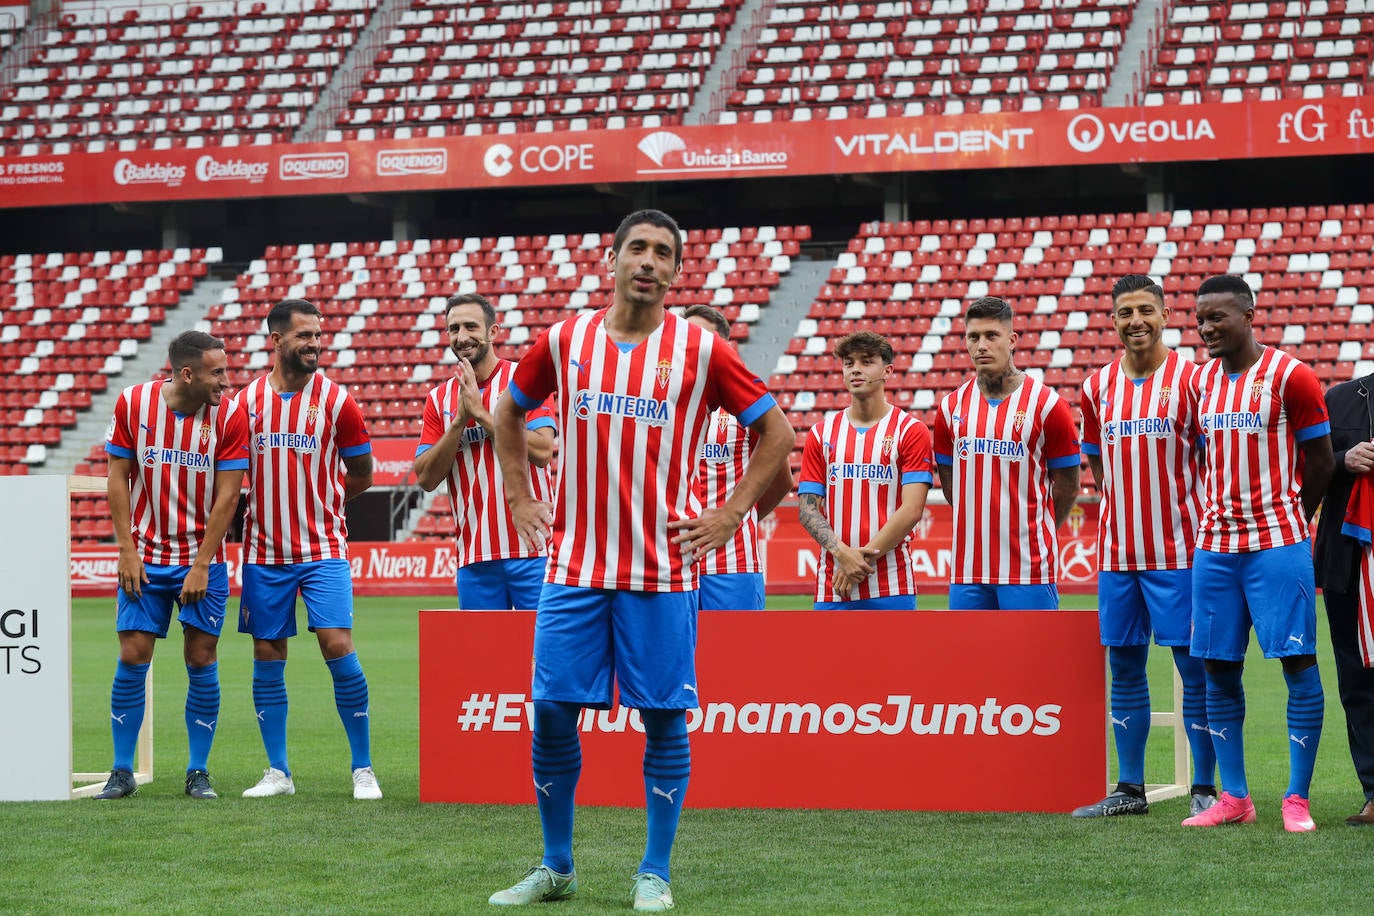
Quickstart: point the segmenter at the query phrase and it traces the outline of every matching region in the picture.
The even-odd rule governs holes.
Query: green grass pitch
[[[210,769],[222,799],[198,803],[182,795],[184,674],[178,635],[160,644],[155,665],[156,779],[129,800],[7,804],[0,807],[3,829],[0,913],[460,913],[489,911],[485,897],[516,879],[540,856],[535,807],[418,804],[416,609],[452,605],[451,597],[359,599],[355,634],[371,689],[374,756],[385,799],[372,804],[351,800],[345,740],[333,706],[331,683],[312,638],[294,639],[287,673],[291,705],[290,744],[298,795],[262,801],[239,798],[265,766],[251,708],[249,640],[231,632],[221,642],[222,713]],[[674,860],[674,890],[680,911],[692,913],[781,912],[1369,912],[1368,876],[1374,833],[1342,824],[1362,801],[1345,746],[1344,725],[1328,650],[1322,657],[1328,713],[1312,799],[1318,832],[1294,837],[1282,832],[1278,809],[1288,770],[1280,666],[1253,657],[1247,674],[1249,770],[1261,820],[1253,826],[1202,831],[1182,830],[1183,799],[1158,803],[1148,817],[1081,822],[1066,816],[799,811],[686,811]],[[580,809],[575,846],[582,890],[573,901],[553,905],[560,914],[628,911],[631,873],[643,848],[643,813],[636,809]],[[80,600],[73,611],[75,769],[101,771],[109,766],[108,694],[116,651],[112,601]],[[1158,732],[1151,742],[1148,776],[1158,780],[1172,763],[1170,739]],[[1157,697],[1168,677],[1167,654],[1155,649],[1151,669]],[[785,597],[775,607],[809,607],[809,599]],[[1067,597],[1066,606],[1091,607],[1090,597]]]

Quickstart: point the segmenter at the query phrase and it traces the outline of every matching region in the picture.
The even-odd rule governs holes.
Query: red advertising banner
[[[456,551],[453,542],[350,542],[350,565],[356,595],[430,595],[455,593]],[[774,594],[813,594],[818,547],[799,524],[796,505],[783,505],[763,523],[767,590]],[[1091,592],[1096,590],[1096,504],[1079,504],[1060,533],[1060,592]],[[942,593],[948,590],[952,525],[949,506],[929,504],[914,536],[912,552],[920,592]],[[114,544],[73,550],[71,561],[72,595],[79,597],[105,597],[114,594],[118,550]],[[400,483],[409,472],[413,443],[399,440],[373,440],[378,467],[390,465],[385,482],[377,470],[377,483]],[[225,546],[232,590],[237,593],[241,578],[241,544],[231,543]]]
[[[371,440],[373,460],[373,486],[394,486],[401,485],[413,479],[411,473],[418,439],[376,438]]]
[[[688,713],[694,767],[685,803],[691,807],[1065,812],[1101,794],[1107,773],[1104,661],[1095,612],[798,612],[706,612],[701,615],[697,658],[702,707]],[[420,799],[425,802],[532,804],[530,668],[534,615],[527,612],[420,611]],[[620,708],[584,712],[580,723],[584,766],[577,793],[580,805],[640,806],[645,802],[641,766],[644,740],[637,713]]]
[[[1264,102],[798,122],[754,123],[422,139],[90,153],[9,158],[0,163],[0,208],[122,202],[729,178],[1357,154],[1374,151],[1374,106],[1362,97]]]
[[[772,593],[814,594],[819,547],[800,525],[796,504],[781,505],[763,523],[765,572],[768,591]],[[1059,589],[1062,593],[1095,592],[1097,585],[1097,532],[1098,504],[1080,503],[1074,507],[1067,522],[1059,532]],[[912,553],[915,576],[919,592],[947,592],[952,559],[951,547],[953,530],[952,511],[947,504],[928,503],[922,518],[913,533]]]
[[[349,559],[355,594],[363,596],[392,595],[426,595],[455,594],[456,550],[452,542],[350,542]],[[72,595],[76,597],[113,597],[116,586],[118,548],[112,544],[95,548],[73,549],[71,557]],[[232,594],[240,591],[242,546],[239,542],[224,545]]]

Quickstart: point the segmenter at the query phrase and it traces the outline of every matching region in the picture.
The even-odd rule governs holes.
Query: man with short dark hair
[[[540,336],[520,363],[496,411],[496,447],[516,528],[527,543],[541,543],[552,521],[549,569],[536,616],[534,637],[532,770],[544,842],[543,858],[520,882],[489,897],[493,905],[520,905],[568,898],[578,890],[573,859],[574,792],[582,769],[578,717],[583,707],[610,708],[618,687],[620,703],[639,710],[646,738],[643,766],[648,840],[632,886],[633,907],[642,912],[673,908],[669,864],[691,768],[685,710],[699,706],[694,658],[697,620],[696,560],[726,543],[786,460],[795,436],[770,394],[725,341],[666,310],[664,296],[681,272],[681,234],[674,219],[658,210],[640,210],[623,219],[605,263],[615,285],[609,308],[557,322]],[[703,510],[692,483],[707,424],[720,406],[760,435],[749,466],[728,499],[719,507]],[[556,392],[561,439],[555,508],[535,498],[528,477],[527,414]]]
[[[189,752],[184,792],[195,799],[216,799],[206,767],[219,716],[220,692],[217,665],[217,646],[230,589],[221,546],[237,507],[243,474],[248,467],[248,432],[244,411],[224,396],[229,387],[228,364],[223,342],[202,332],[187,331],[174,338],[168,349],[173,378],[134,385],[120,393],[106,438],[109,507],[119,548],[116,628],[121,646],[111,696],[114,761],[110,777],[96,799],[118,799],[138,792],[131,769],[146,704],[146,680],[157,639],[166,637],[174,601],[179,607],[188,684],[185,713]]]
[[[698,579],[700,610],[763,610],[766,594],[758,525],[792,489],[791,470],[784,464],[726,545],[708,554],[701,560]],[[722,407],[717,410],[709,423],[701,451],[697,482],[697,492],[704,508],[713,508],[724,503],[744,473],[758,437]],[[723,313],[709,305],[695,304],[684,310],[683,317],[726,341],[730,340],[730,323]]]
[[[253,699],[269,764],[262,779],[243,793],[246,798],[295,794],[295,784],[288,764],[286,732],[288,701],[284,676],[289,638],[297,634],[296,599],[299,592],[334,685],[335,703],[350,746],[354,799],[380,799],[382,794],[371,764],[368,685],[352,641],[353,601],[344,503],[370,488],[372,481],[371,446],[360,408],[347,391],[318,371],[322,340],[321,312],[308,300],[286,299],[274,306],[266,319],[275,353],[273,370],[253,380],[237,397],[247,411],[251,437],[249,494],[244,521],[243,585],[238,629],[254,639]]]
[[[1264,657],[1280,659],[1288,689],[1289,784],[1280,810],[1286,831],[1314,831],[1308,796],[1323,723],[1324,695],[1317,667],[1315,591],[1309,523],[1325,492],[1334,464],[1325,405],[1317,378],[1310,368],[1282,351],[1260,344],[1253,334],[1254,293],[1240,276],[1213,276],[1197,289],[1196,326],[1211,358],[1193,378],[1206,445],[1206,473],[1202,515],[1193,562],[1192,654],[1205,659],[1208,729],[1213,738],[1223,791],[1215,805],[1182,821],[1184,826],[1208,827],[1256,820],[1244,763],[1243,727],[1246,713],[1242,674],[1252,623]]]
[[[460,607],[467,610],[536,609],[544,580],[547,559],[543,549],[521,543],[506,503],[504,482],[494,450],[495,419],[491,413],[514,373],[515,364],[497,356],[494,347],[498,327],[491,302],[477,293],[464,293],[450,298],[445,315],[450,349],[458,360],[454,378],[430,390],[425,403],[421,438],[416,450],[414,470],[421,487],[429,492],[446,480],[457,539],[457,592]],[[546,405],[530,413],[527,423],[530,476],[537,500],[551,500],[552,486],[547,466],[554,450],[555,425]]]
[[[1152,714],[1146,666],[1151,634],[1159,645],[1171,647],[1182,684],[1182,716],[1194,763],[1189,812],[1196,815],[1215,802],[1215,753],[1207,730],[1205,677],[1201,660],[1190,656],[1192,582],[1190,564],[1201,507],[1201,431],[1191,379],[1199,367],[1170,349],[1162,339],[1169,315],[1162,288],[1146,275],[1126,275],[1112,289],[1112,322],[1124,348],[1119,357],[1083,380],[1083,450],[1102,494],[1098,531],[1100,634],[1107,651],[1111,674],[1111,719],[1119,767],[1117,788],[1100,801],[1074,810],[1074,817],[1148,814],[1144,777],[1146,745]]]
[[[974,377],[941,399],[934,431],[935,460],[942,487],[954,513],[953,558],[949,601],[951,609],[1053,610],[1058,608],[1057,572],[1058,554],[1057,531],[1071,512],[1078,495],[1080,452],[1075,420],[1069,405],[1051,388],[1014,366],[1015,333],[1011,306],[999,297],[986,296],[974,302],[965,313],[965,344],[974,364]]]
[[[888,339],[868,330],[843,336],[833,347],[851,403],[847,409],[831,412],[812,429],[805,444],[799,489],[799,512],[802,525],[823,550],[817,564],[816,610],[915,610],[917,590],[909,544],[910,534],[923,515],[927,493],[932,482],[931,435],[924,423],[887,401],[886,383],[893,373],[894,351]]]

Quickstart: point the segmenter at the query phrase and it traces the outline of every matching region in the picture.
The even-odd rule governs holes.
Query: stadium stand
[[[1204,3],[1197,0],[1179,0],[1171,6],[1166,25],[1154,43],[1154,64],[1148,70],[1142,101],[1146,105],[1204,102],[1230,102],[1365,95],[1371,58],[1374,48],[1374,4],[1364,0],[1332,0]]]
[[[7,80],[0,94],[0,137],[5,155],[35,155],[64,152],[260,144],[290,140],[364,26],[377,0],[239,0],[188,5],[104,6],[73,8],[43,34],[32,57]]]
[[[512,3],[495,1],[412,0],[344,110],[336,115],[330,139],[463,135],[652,126],[680,123],[742,0],[574,0],[567,2]]]
[[[721,122],[889,117],[1097,106],[1117,61],[1117,50],[1133,13],[1134,0],[1085,0],[1071,4],[1046,0],[936,0],[816,3],[805,0],[781,0],[773,6],[744,66],[735,68],[735,83],[720,114]]]
[[[1160,277],[1168,295],[1187,296],[1208,274],[1242,274],[1257,291],[1257,334],[1265,344],[1280,345],[1314,367],[1325,386],[1374,370],[1374,212],[1363,205],[1106,214],[865,224],[847,246],[769,380],[799,432],[807,430],[843,401],[842,379],[829,352],[835,338],[865,327],[890,336],[897,351],[896,401],[930,423],[938,400],[970,375],[958,322],[969,300],[988,294],[1006,297],[1018,311],[1018,365],[1052,385],[1076,407],[1084,374],[1116,357],[1119,347],[1105,302],[1115,278],[1130,272]],[[1197,359],[1204,358],[1184,300],[1172,313],[1165,341]]]
[[[0,307],[3,311],[0,327],[0,443],[5,460],[0,462],[11,474],[46,461],[46,448],[60,443],[63,429],[75,425],[77,412],[90,406],[92,393],[105,390],[108,376],[118,376],[124,359],[133,355],[167,313],[220,256],[218,249],[169,249],[9,255],[0,256]]]

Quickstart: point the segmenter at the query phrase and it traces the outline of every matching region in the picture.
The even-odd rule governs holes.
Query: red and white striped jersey
[[[751,448],[751,433],[727,410],[718,409],[709,423],[700,453],[700,464],[696,487],[703,508],[715,508],[723,505],[745,472]],[[757,510],[751,506],[740,527],[729,542],[706,556],[699,564],[697,573],[706,575],[759,573],[763,571],[760,554]]]
[[[1135,571],[1189,568],[1201,510],[1202,476],[1202,435],[1191,378],[1200,367],[1170,351],[1163,363],[1148,378],[1131,379],[1122,370],[1119,358],[1084,379],[1082,402],[1083,425],[1082,448],[1085,455],[1100,456],[1103,465],[1102,494],[1098,533],[1099,568],[1104,571]]]
[[[1052,388],[1027,375],[1015,392],[995,403],[984,398],[973,378],[942,398],[933,434],[936,463],[952,467],[952,492],[944,494],[953,506],[954,524],[952,583],[1030,585],[1057,582],[1058,545],[1051,488],[1051,469],[1077,466],[1081,460],[1074,413]]]
[[[1357,642],[1364,668],[1374,668],[1374,553],[1370,550],[1374,537],[1374,478],[1368,473],[1357,475],[1352,487],[1340,534],[1358,541],[1361,549],[1358,565],[1358,611],[1356,619]]]
[[[301,391],[284,397],[272,389],[266,374],[255,379],[236,397],[247,413],[250,436],[250,488],[244,522],[244,563],[280,565],[347,557],[343,459],[371,453],[371,446],[360,409],[344,388],[316,372]]]
[[[910,483],[932,484],[932,435],[924,423],[896,407],[890,407],[885,417],[863,430],[854,426],[845,410],[830,412],[811,430],[804,447],[798,493],[820,495],[825,501],[827,521],[842,544],[857,549],[870,542],[901,504],[902,487]],[[823,550],[818,563],[815,600],[823,603],[917,594],[908,534],[896,548],[874,561],[875,572],[849,595],[837,594],[832,587],[837,567],[833,553]]]
[[[127,387],[119,394],[106,438],[105,452],[134,462],[130,488],[130,525],[135,545],[145,563],[172,566],[191,565],[200,550],[213,503],[216,471],[248,470],[248,431],[243,410],[227,397],[217,406],[205,405],[192,415],[179,415],[161,398],[163,379]],[[214,545],[214,562],[223,562],[223,543]]]
[[[468,419],[460,445],[447,477],[447,489],[454,519],[458,550],[457,564],[461,566],[493,560],[543,556],[542,552],[523,544],[518,536],[505,496],[504,481],[491,437],[475,419]],[[421,438],[416,450],[417,457],[437,444],[461,410],[461,387],[456,377],[430,390],[424,407]],[[489,378],[479,383],[482,405],[489,412],[494,410],[514,371],[515,364],[503,359],[498,361]],[[553,488],[549,470],[531,465],[529,470],[535,498],[544,501],[552,500]],[[527,429],[554,428],[551,411],[544,405],[527,415]]]
[[[518,365],[508,391],[524,409],[533,409],[555,391],[561,437],[553,537],[547,581],[568,586],[666,592],[696,589],[697,571],[685,563],[669,522],[698,517],[702,507],[694,486],[699,450],[715,408],[724,407],[749,426],[775,405],[761,380],[748,370],[728,342],[671,313],[645,341],[623,351],[602,327],[605,310],[557,322],[540,337]]]
[[[1329,434],[1330,425],[1323,395],[1315,373],[1305,364],[1279,350],[1266,346],[1255,364],[1232,379],[1218,358],[1208,361],[1194,377],[1201,425],[1207,442],[1203,511],[1196,547],[1215,552],[1240,553],[1288,545],[1307,539],[1310,530],[1301,503],[1300,443]]]

